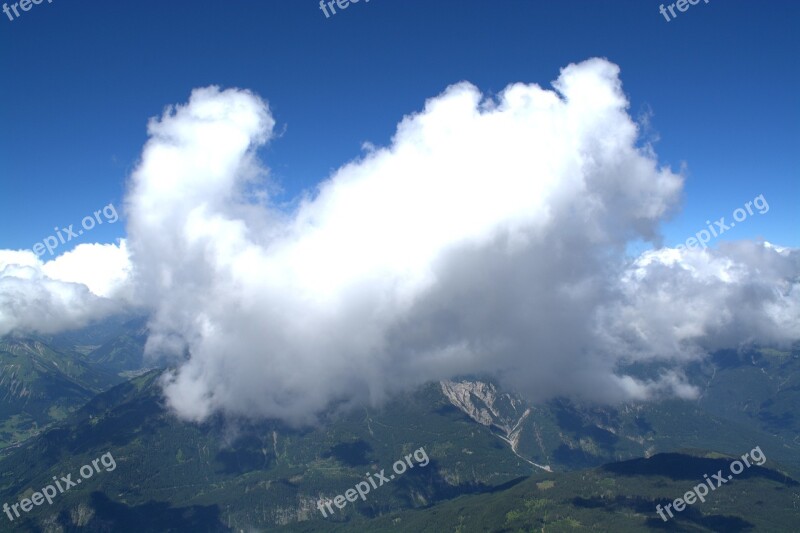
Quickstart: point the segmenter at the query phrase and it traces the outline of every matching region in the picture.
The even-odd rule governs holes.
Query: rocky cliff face
[[[440,382],[442,393],[449,399],[451,403],[477,422],[487,427],[496,429],[495,434],[509,445],[516,455],[532,465],[551,472],[550,466],[536,464],[520,454],[518,450],[520,438],[524,428],[524,423],[531,413],[531,409],[519,398],[506,393],[499,393],[494,384],[477,381],[464,380],[457,382],[447,380]]]

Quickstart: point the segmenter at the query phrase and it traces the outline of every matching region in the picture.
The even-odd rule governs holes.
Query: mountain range
[[[0,339],[0,407],[4,415],[0,475],[2,501],[12,505],[52,482],[52,477],[73,474],[105,453],[112,453],[117,465],[13,521],[0,517],[1,530],[65,531],[557,531],[589,529],[608,531],[672,530],[677,531],[793,531],[800,523],[800,420],[800,343],[785,351],[756,347],[719,351],[692,368],[691,380],[702,392],[697,400],[666,399],[609,406],[581,403],[560,397],[537,405],[481,376],[465,376],[451,381],[433,382],[379,406],[365,405],[351,411],[331,410],[313,427],[294,428],[273,420],[256,421],[219,416],[201,424],[179,420],[164,405],[159,379],[165,369],[145,359],[146,319],[132,317],[68,335]],[[768,460],[666,523],[655,510],[758,445]],[[366,497],[324,516],[319,506],[394,465],[422,447],[430,460],[375,488]]]

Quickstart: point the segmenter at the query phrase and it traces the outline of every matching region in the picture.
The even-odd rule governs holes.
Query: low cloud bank
[[[92,322],[128,308],[131,300],[129,281],[130,267],[125,240],[117,244],[82,244],[50,261],[44,263],[31,251],[0,250],[0,336],[15,332],[28,332],[51,333],[83,327]]]

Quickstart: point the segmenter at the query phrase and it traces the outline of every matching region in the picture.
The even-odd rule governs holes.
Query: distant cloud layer
[[[151,310],[149,352],[174,355],[180,366],[163,381],[168,402],[184,418],[202,420],[215,412],[280,418],[292,423],[308,423],[332,404],[372,401],[425,382],[470,373],[488,373],[537,400],[560,394],[602,401],[649,398],[661,394],[693,397],[680,363],[702,357],[706,350],[751,341],[778,343],[800,338],[800,255],[762,243],[737,243],[706,251],[656,250],[629,262],[624,252],[631,239],[658,242],[658,226],[676,209],[682,192],[682,177],[659,165],[650,146],[638,146],[638,127],[628,114],[617,65],[595,58],[563,69],[551,92],[535,85],[513,84],[492,100],[467,83],[456,84],[401,122],[391,143],[341,167],[289,214],[271,203],[261,181],[266,173],[253,153],[272,138],[275,122],[266,103],[247,90],[195,89],[187,105],[172,108],[149,125],[150,138],[131,180],[127,201],[128,240],[105,265],[122,256],[131,276],[85,277],[67,260],[51,273],[39,263],[22,267],[0,254],[0,333],[20,328],[44,330],[31,309],[44,306],[66,328],[108,311],[108,302],[132,302]],[[625,364],[638,361],[663,361],[665,370],[657,381],[640,381],[624,374]],[[32,311],[23,320],[7,310],[15,307]]]
[[[31,251],[0,250],[0,336],[16,331],[34,331],[49,333],[85,326],[90,322],[120,311],[130,302],[130,267],[125,241],[118,245],[108,244],[82,244],[50,261],[44,263]]]

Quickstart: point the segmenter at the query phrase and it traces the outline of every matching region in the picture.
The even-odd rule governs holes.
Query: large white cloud
[[[151,135],[128,197],[132,254],[154,314],[150,349],[192,355],[166,382],[167,400],[181,415],[200,420],[214,412],[272,416],[303,423],[335,401],[378,400],[395,390],[462,373],[489,372],[536,397],[571,393],[604,400],[645,397],[661,392],[691,395],[678,372],[666,373],[660,382],[642,382],[614,373],[622,357],[612,351],[621,341],[598,326],[610,304],[627,301],[620,284],[625,275],[624,250],[629,239],[656,239],[658,225],[680,201],[682,177],[658,166],[650,148],[637,148],[637,126],[629,117],[616,66],[600,59],[566,67],[550,92],[534,85],[513,84],[494,100],[485,98],[469,83],[456,84],[401,122],[391,144],[341,167],[291,214],[256,208],[243,196],[257,174],[252,151],[271,137],[274,121],[265,102],[245,91],[196,90],[189,102],[150,124]],[[675,357],[673,352],[628,342],[623,357]]]
[[[631,239],[659,242],[658,227],[678,207],[683,177],[659,165],[651,146],[637,146],[639,131],[628,113],[617,65],[596,58],[564,69],[551,90],[514,83],[495,98],[486,98],[470,83],[457,83],[400,122],[391,143],[339,168],[290,213],[271,204],[255,150],[271,139],[275,122],[265,101],[245,90],[196,89],[187,104],[171,108],[149,124],[150,138],[131,180],[126,204],[131,275],[78,277],[79,263],[58,258],[52,267],[31,266],[49,280],[83,281],[89,294],[144,304],[151,311],[149,351],[175,354],[178,368],[164,380],[166,399],[181,416],[199,421],[216,412],[277,418],[303,424],[331,406],[380,400],[389,394],[427,381],[471,373],[491,374],[536,400],[560,394],[604,401],[648,398],[666,393],[690,398],[695,393],[681,374],[681,365],[713,348],[748,342],[784,342],[798,337],[798,252],[757,243],[741,243],[703,252],[660,249],[630,262],[624,252]],[[638,361],[662,361],[665,372],[653,382],[625,375],[626,364]],[[35,316],[22,321],[0,314],[0,326],[36,324]],[[31,297],[2,291],[7,307]],[[105,309],[90,302],[83,306],[95,313]],[[46,302],[55,316],[64,308]]]

